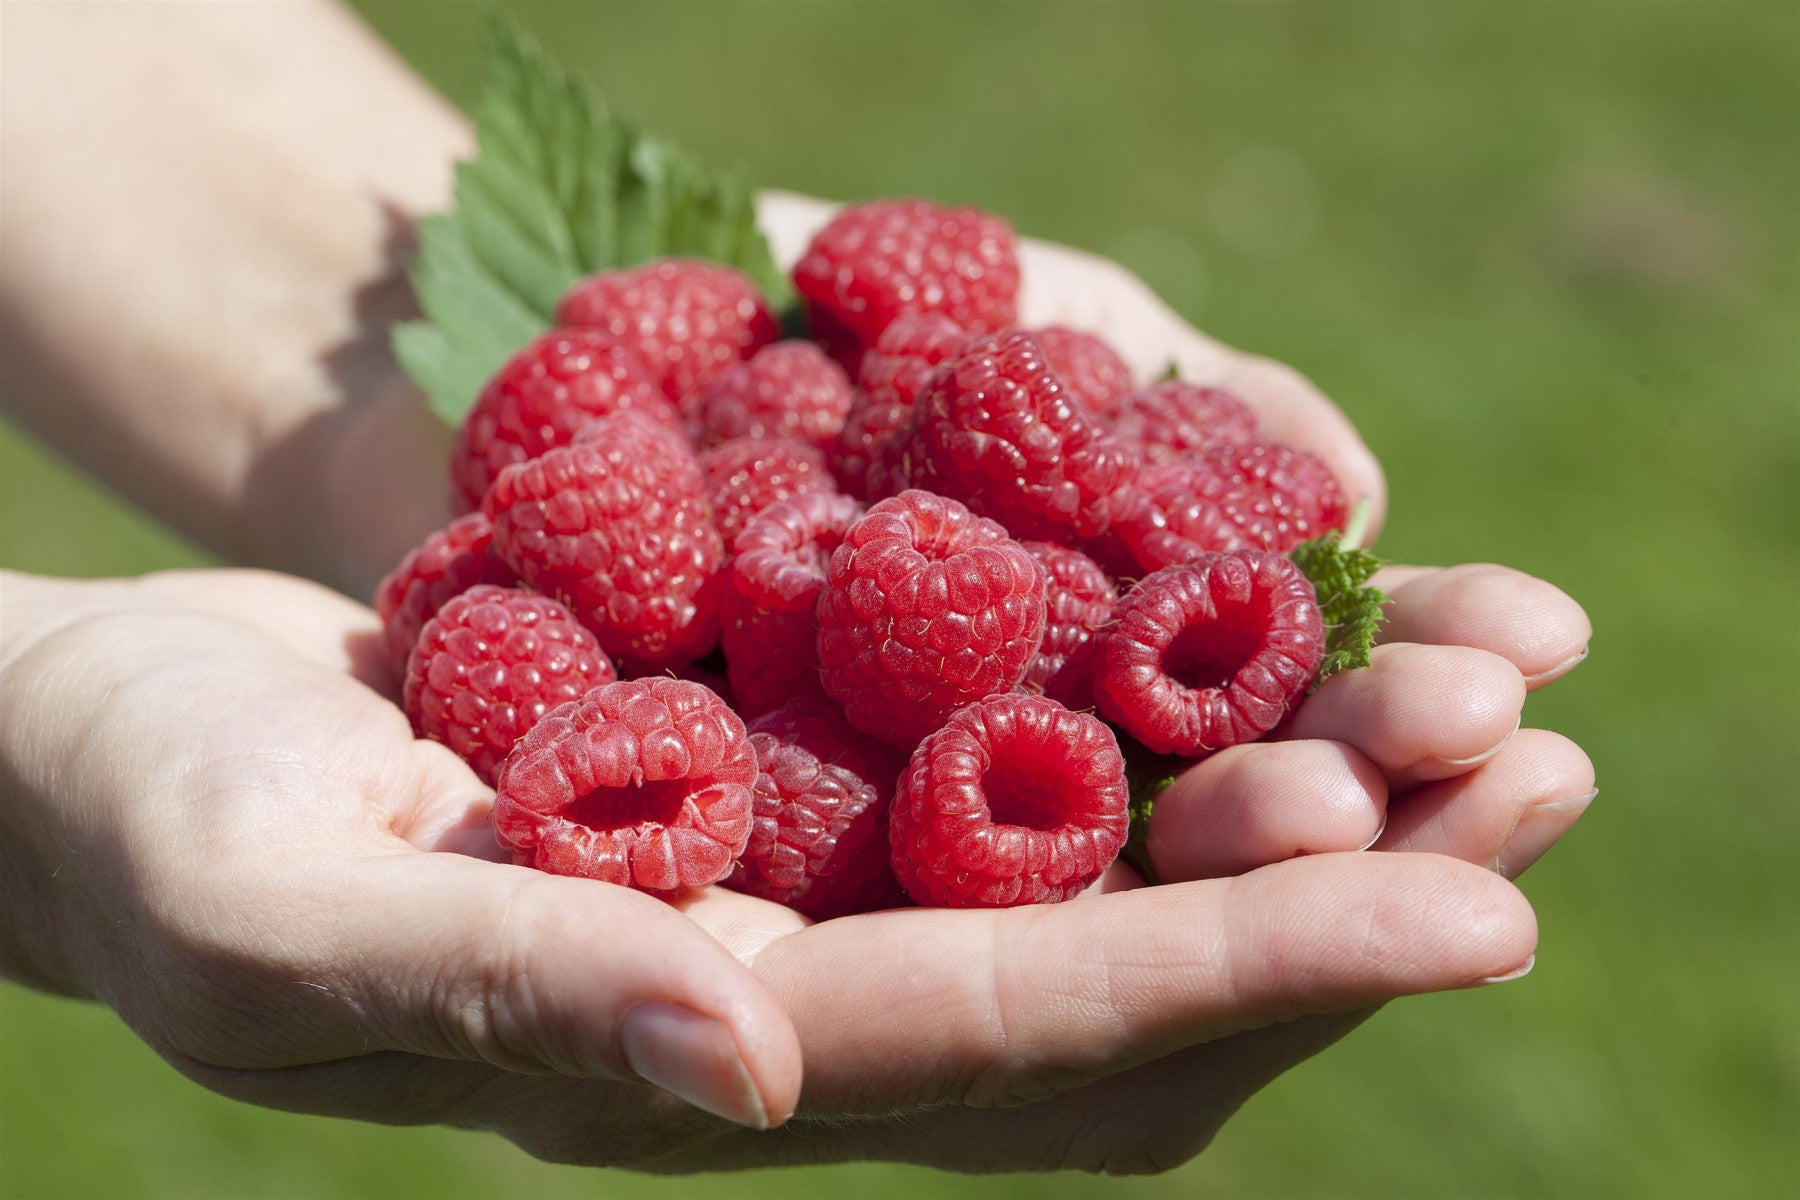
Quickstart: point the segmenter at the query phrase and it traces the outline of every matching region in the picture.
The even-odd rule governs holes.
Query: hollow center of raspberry
[[[1251,659],[1261,646],[1267,623],[1263,606],[1253,602],[1249,604],[1221,606],[1215,619],[1189,625],[1171,643],[1162,658],[1162,668],[1167,675],[1181,685],[1196,691],[1225,687]]]
[[[690,778],[658,781],[647,781],[640,785],[621,787],[603,787],[580,797],[563,812],[563,817],[592,829],[619,829],[645,824],[668,826],[675,824],[685,799],[700,786]]]
[[[1068,804],[1063,795],[1067,786],[1068,765],[1041,759],[1028,759],[1021,755],[997,758],[982,778],[981,783],[991,817],[995,825],[1013,825],[1040,831],[1052,830],[1064,824],[1068,816]]]

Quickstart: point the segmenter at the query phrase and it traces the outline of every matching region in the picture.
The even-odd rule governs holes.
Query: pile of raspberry
[[[670,259],[583,279],[559,303],[558,326],[517,351],[477,396],[457,434],[448,473],[457,519],[408,556],[379,587],[377,606],[414,730],[451,748],[496,789],[492,828],[517,863],[668,895],[719,883],[823,919],[898,905],[1001,906],[1064,900],[1095,884],[1128,837],[1126,754],[1198,757],[1270,734],[1316,677],[1325,637],[1313,587],[1285,552],[1346,520],[1345,495],[1317,457],[1270,439],[1236,396],[1173,378],[1142,387],[1114,349],[1089,333],[1018,327],[1019,260],[1011,227],[979,210],[902,199],[848,207],[816,236],[792,273],[813,340],[785,339],[766,299],[742,273],[709,262]]]

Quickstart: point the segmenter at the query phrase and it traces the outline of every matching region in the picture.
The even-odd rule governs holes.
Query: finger
[[[1157,797],[1149,825],[1147,848],[1158,879],[1165,883],[1229,876],[1302,855],[1361,850],[1377,838],[1385,821],[1388,788],[1380,769],[1349,745],[1326,741],[1290,741],[1237,746],[1212,756],[1181,774]]]
[[[1518,967],[1535,946],[1535,920],[1520,894],[1491,874],[1444,857],[1335,854],[1294,860],[1235,879],[1187,883],[1085,897],[1060,905],[993,911],[905,910],[825,922],[770,945],[755,965],[793,1016],[806,1049],[809,1109],[871,1113],[941,1103],[1000,1104],[1034,1100],[1196,1043],[1309,1012],[1346,1011],[1404,994],[1467,986]]]
[[[721,1117],[758,1129],[778,1124],[792,1112],[800,1086],[800,1056],[794,1030],[766,985],[681,913],[651,896],[597,881],[559,877],[452,855],[408,853],[363,864],[330,905],[326,934],[331,952],[305,976],[311,996],[340,999],[325,1006],[318,1058],[385,1050],[492,1064],[510,1071],[647,1082]]]
[[[1528,689],[1538,688],[1569,672],[1587,656],[1592,624],[1580,605],[1554,585],[1510,568],[1491,564],[1471,564],[1447,568],[1387,567],[1373,580],[1392,600],[1384,614],[1381,641],[1470,646],[1507,658],[1524,677]]]
[[[1431,852],[1483,864],[1509,878],[1516,877],[1567,833],[1597,795],[1593,765],[1581,748],[1556,733],[1525,728],[1495,758],[1474,772],[1422,788],[1395,805],[1388,828],[1375,846],[1381,850]]]
[[[1290,736],[1347,742],[1378,765],[1394,788],[1464,773],[1495,755],[1518,727],[1526,690],[1518,671],[1504,659],[1487,651],[1462,647],[1394,644],[1375,648],[1368,667],[1335,675],[1304,700],[1293,720]]]
[[[157,572],[134,581],[141,598],[164,607],[219,617],[251,629],[296,655],[351,675],[386,695],[393,687],[382,646],[380,624],[372,610],[314,582],[273,572],[253,569],[206,569]]]

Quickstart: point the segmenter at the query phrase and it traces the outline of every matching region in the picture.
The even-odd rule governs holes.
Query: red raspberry
[[[1103,535],[1124,503],[1138,464],[1131,448],[1108,435],[1100,421],[1086,413],[1047,365],[1033,337],[1017,332],[975,341],[933,374],[917,403],[915,441],[904,469],[909,483],[961,500],[976,512],[1000,521],[1017,537],[1064,542]]]
[[[768,506],[749,523],[735,541],[723,595],[721,639],[733,692],[743,715],[757,715],[797,695],[821,693],[815,611],[830,559],[852,525],[863,515],[863,506],[848,497],[811,492]]]
[[[843,426],[856,394],[845,371],[813,343],[792,339],[766,346],[747,362],[731,364],[704,389],[698,402],[704,448],[739,438],[782,437],[796,439],[824,447],[832,444]]]
[[[862,361],[859,382],[863,393],[841,432],[832,455],[832,469],[845,493],[866,499],[883,498],[901,489],[890,485],[885,471],[878,490],[871,487],[871,471],[890,437],[904,436],[917,397],[936,365],[952,357],[972,339],[968,331],[939,313],[901,315],[886,329]]]
[[[491,550],[492,526],[484,514],[476,512],[455,519],[448,527],[432,534],[379,583],[375,597],[375,609],[384,627],[385,646],[397,680],[405,679],[406,664],[424,626],[445,602],[479,584],[510,586],[517,581],[516,573]]]
[[[783,438],[754,438],[730,442],[703,452],[698,459],[715,522],[727,549],[750,520],[772,503],[802,494],[835,493],[836,488],[822,451],[809,443]]]
[[[562,605],[547,597],[518,589],[480,585],[447,602],[425,626],[407,665],[403,703],[418,735],[448,745],[489,784],[501,760],[545,712],[617,677],[615,670],[592,635]]]
[[[1219,444],[1253,442],[1264,436],[1254,414],[1240,399],[1226,390],[1169,379],[1125,396],[1112,413],[1112,433],[1138,447],[1146,464],[1165,464],[1189,450],[1203,450]]]
[[[1119,524],[1118,532],[1146,571],[1190,560],[1201,554],[1247,546],[1282,552],[1345,523],[1349,509],[1341,488],[1322,461],[1307,452],[1277,443],[1249,443],[1214,446],[1141,471],[1136,496]]]
[[[453,499],[460,512],[474,510],[502,469],[571,442],[580,428],[592,420],[631,408],[679,429],[681,420],[635,352],[607,334],[590,330],[554,330],[540,336],[512,357],[484,388],[458,430],[450,461]]]
[[[1067,900],[1084,891],[1112,863],[1126,841],[1128,792],[1124,761],[1112,730],[1091,714],[1075,713],[1042,696],[996,695],[961,709],[918,746],[898,783],[891,818],[891,845],[895,875],[918,903],[941,907],[1000,907]]]
[[[906,313],[941,313],[973,332],[994,332],[1015,323],[1019,270],[1013,231],[1004,220],[974,208],[944,208],[922,199],[877,201],[846,208],[817,234],[792,272],[795,286],[806,302],[814,336],[853,372],[864,350],[873,346],[892,320]]]
[[[702,887],[725,878],[750,835],[757,762],[741,720],[714,694],[699,684],[665,677],[607,683],[544,715],[500,766],[492,821],[497,836],[519,862],[551,873],[586,877],[663,894]]]
[[[1045,582],[1041,566],[996,523],[978,518],[959,502],[914,489],[876,505],[849,529],[833,555],[817,608],[819,657],[823,690],[842,704],[853,726],[906,750],[940,726],[958,707],[1017,685],[1042,639],[1045,619]]]
[[[556,313],[559,325],[605,330],[637,352],[670,400],[678,404],[689,421],[697,423],[696,401],[701,390],[724,369],[779,338],[779,329],[763,295],[745,275],[719,264],[687,259],[660,259],[629,270],[603,272],[576,283],[561,299]]]
[[[1118,595],[1104,571],[1090,558],[1077,551],[1049,543],[1028,541],[1024,546],[1045,570],[1047,583],[1047,619],[1044,638],[1019,687],[1024,691],[1041,693],[1071,709],[1085,709],[1093,705],[1092,676],[1093,634],[1110,620]]]
[[[725,555],[698,466],[678,435],[638,414],[625,413],[589,425],[573,444],[505,469],[484,500],[498,551],[526,582],[566,603],[611,655],[648,668],[704,654],[715,640],[719,573]]]
[[[894,784],[903,762],[893,750],[852,730],[834,704],[822,697],[797,698],[751,723],[748,732],[759,762],[752,833],[727,887],[790,907],[817,921],[904,904],[905,900],[890,867],[888,820]]]
[[[1161,569],[1140,581],[1117,605],[1114,620],[1095,636],[1094,689],[1100,710],[1148,748],[1159,753],[1199,756],[1259,738],[1275,727],[1310,684],[1323,656],[1324,628],[1312,585],[1295,564],[1281,554],[1244,548]]]
[[[1129,367],[1111,346],[1097,336],[1060,326],[1030,330],[1051,370],[1060,377],[1079,403],[1091,414],[1109,415],[1122,398],[1132,391],[1134,382]]]

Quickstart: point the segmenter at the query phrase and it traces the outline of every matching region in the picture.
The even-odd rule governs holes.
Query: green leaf
[[[1365,585],[1382,563],[1369,551],[1345,545],[1339,532],[1331,532],[1293,548],[1289,556],[1314,585],[1326,632],[1325,652],[1314,686],[1338,672],[1367,666],[1387,598],[1380,590]]]
[[[1126,761],[1126,772],[1129,789],[1128,813],[1130,822],[1127,842],[1120,856],[1135,868],[1147,883],[1156,884],[1158,880],[1147,851],[1148,824],[1157,798],[1182,769],[1192,765],[1191,761],[1154,753],[1132,740],[1120,735],[1120,746]]]
[[[445,421],[455,424],[505,359],[552,323],[556,303],[569,286],[586,275],[667,256],[703,257],[740,268],[760,287],[778,312],[793,307],[792,292],[755,223],[754,188],[738,175],[709,172],[684,151],[635,129],[562,71],[517,24],[497,16],[489,22],[486,88],[475,112],[477,155],[456,167],[453,209],[422,222],[419,254],[410,273],[425,319],[396,326],[392,337],[396,356]]]

